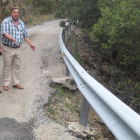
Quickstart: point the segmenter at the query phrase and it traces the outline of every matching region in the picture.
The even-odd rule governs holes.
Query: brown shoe
[[[23,90],[24,88],[22,86],[18,85],[13,85],[13,88],[15,88]]]
[[[3,89],[6,91],[10,90],[9,89],[9,87],[7,86],[3,86]]]
[[[0,90],[0,93],[2,93],[2,90]]]

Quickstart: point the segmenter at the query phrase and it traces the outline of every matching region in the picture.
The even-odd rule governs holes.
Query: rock
[[[70,89],[71,90],[76,90],[77,88],[77,86],[75,82],[72,77],[63,77],[61,78],[54,78],[52,79],[52,83],[56,83],[64,85],[64,87],[66,87]]]
[[[107,138],[100,138],[97,140],[110,140]]]
[[[85,47],[86,46],[81,46],[80,49],[84,49]]]
[[[71,104],[71,100],[66,97],[66,103]]]
[[[104,124],[104,123],[101,119],[101,118],[96,115],[93,117],[97,120],[96,121],[102,124]]]
[[[92,62],[93,62],[93,57],[89,57],[89,61]]]
[[[83,139],[84,139],[88,137],[89,139],[89,137],[93,137],[95,134],[94,129],[91,129],[91,127],[85,127],[76,122],[69,122],[68,125],[69,131],[75,134],[79,137]]]

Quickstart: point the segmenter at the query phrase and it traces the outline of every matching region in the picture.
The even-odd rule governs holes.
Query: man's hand
[[[34,50],[35,52],[35,47],[32,43],[30,46],[33,52]]]
[[[23,39],[25,39],[25,40],[30,46],[33,52],[34,50],[35,52],[35,47],[32,43],[29,37],[27,37]]]
[[[18,46],[17,41],[16,43],[16,39],[12,38],[13,37],[8,34],[4,34],[4,37],[8,39],[13,41],[16,46]]]
[[[2,51],[3,53],[1,46],[0,48],[0,54],[2,54]]]
[[[18,45],[16,41],[16,39],[12,38],[12,40],[17,47]]]

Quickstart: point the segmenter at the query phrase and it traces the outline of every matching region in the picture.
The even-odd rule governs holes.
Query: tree
[[[98,48],[97,49],[113,59],[113,57],[114,57],[115,61],[125,68],[134,73],[136,73],[140,72],[140,38],[139,40],[140,34],[140,11],[138,5],[140,5],[140,1],[124,0],[99,0],[100,9],[102,17],[99,20],[92,28],[92,30],[90,34],[93,41],[98,42],[99,42]],[[115,54],[115,58],[113,55],[114,54]]]
[[[83,28],[90,29],[94,24],[94,22],[95,24],[100,16],[101,16],[100,13],[99,9],[97,5],[97,0],[63,0],[61,1],[61,5],[58,9],[56,13],[56,17],[58,18],[65,19],[65,18],[77,25]]]

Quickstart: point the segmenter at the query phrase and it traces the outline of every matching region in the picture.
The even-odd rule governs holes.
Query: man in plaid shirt
[[[10,78],[10,73],[11,71],[12,75],[13,88],[22,89],[24,88],[19,84],[19,83],[20,61],[21,63],[20,55],[21,51],[20,50],[21,44],[22,46],[23,38],[29,44],[33,52],[34,50],[35,52],[35,47],[32,43],[29,37],[29,35],[25,25],[19,18],[20,11],[18,7],[15,7],[11,9],[11,16],[5,19],[2,23],[1,27],[2,43],[3,45],[2,50],[0,46],[0,51],[2,51],[3,55],[3,65],[4,63],[3,70],[3,88],[6,92],[7,91],[9,90]]]

